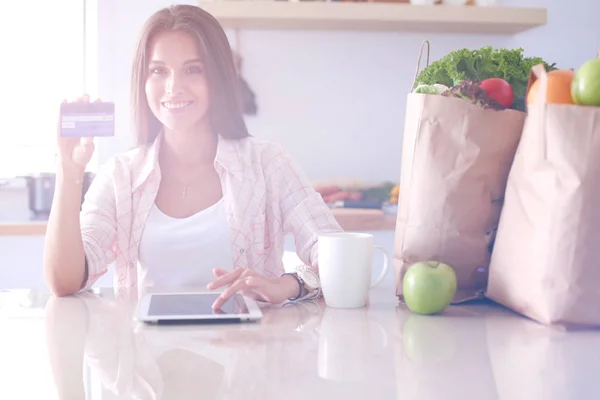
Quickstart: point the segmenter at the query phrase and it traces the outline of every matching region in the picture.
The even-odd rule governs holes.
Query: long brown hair
[[[204,61],[210,96],[210,104],[208,110],[209,121],[214,132],[227,139],[239,139],[249,136],[243,115],[241,97],[239,91],[239,76],[236,69],[232,52],[226,34],[216,19],[209,13],[198,7],[190,5],[174,5],[158,11],[147,20],[140,35],[134,59],[132,71],[131,94],[136,141],[139,146],[147,145],[153,142],[163,126],[150,110],[145,92],[145,87],[148,71],[150,44],[156,35],[166,30],[178,30],[190,34],[195,40]]]

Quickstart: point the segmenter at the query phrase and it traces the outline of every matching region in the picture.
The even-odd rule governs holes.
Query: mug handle
[[[379,276],[374,283],[371,284],[370,289],[374,288],[382,282],[386,275],[388,268],[389,259],[387,251],[385,247],[376,245],[373,249],[379,250],[382,252],[384,259],[383,267],[381,272]]]

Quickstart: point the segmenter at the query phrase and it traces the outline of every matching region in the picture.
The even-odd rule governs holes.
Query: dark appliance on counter
[[[39,173],[41,174],[23,176],[27,183],[29,208],[31,215],[31,219],[36,220],[44,220],[48,219],[52,204],[55,187],[55,173]],[[93,174],[87,171],[84,175],[81,205],[85,195],[93,179]]]

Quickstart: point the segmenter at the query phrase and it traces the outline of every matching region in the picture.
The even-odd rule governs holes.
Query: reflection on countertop
[[[148,326],[135,321],[136,295],[115,298],[108,289],[66,298],[55,298],[38,291],[11,291],[0,293],[0,319],[4,340],[0,342],[0,370],[8,380],[0,386],[0,398],[89,399],[186,399],[190,398],[267,399],[436,399],[537,400],[596,399],[599,387],[596,371],[600,368],[600,331],[565,332],[546,327],[486,301],[450,307],[442,316],[423,316],[412,314],[393,296],[393,289],[390,285],[372,290],[369,307],[353,310],[330,309],[322,302],[267,307],[263,310],[265,317],[260,323],[223,325]]]

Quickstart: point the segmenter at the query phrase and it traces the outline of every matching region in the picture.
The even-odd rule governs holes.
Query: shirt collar
[[[226,172],[231,174],[239,178],[243,176],[245,162],[240,147],[240,142],[245,139],[226,139],[219,136],[214,164],[216,169],[219,174]],[[133,182],[133,190],[138,189],[150,176],[155,170],[160,176],[159,155],[162,139],[162,131],[152,143],[140,149],[141,160],[139,162]]]

